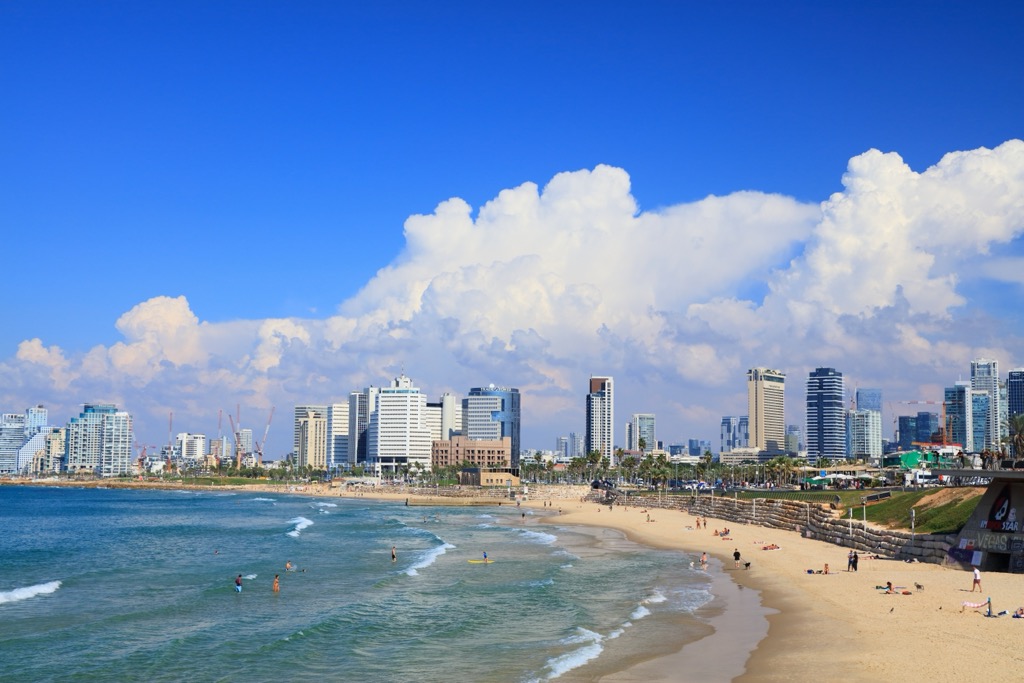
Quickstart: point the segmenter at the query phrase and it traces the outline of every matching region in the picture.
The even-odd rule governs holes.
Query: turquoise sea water
[[[703,627],[692,613],[710,599],[708,576],[690,567],[691,558],[683,553],[640,548],[613,531],[558,526],[556,517],[544,520],[512,507],[412,507],[357,498],[311,498],[302,495],[0,486],[0,680],[23,681],[541,681],[572,677],[582,667],[614,664],[675,643]],[[493,564],[470,564],[486,551]],[[270,590],[275,573],[281,575],[280,593]],[[232,589],[236,575],[243,574],[243,592]],[[298,571],[284,572],[288,560]]]

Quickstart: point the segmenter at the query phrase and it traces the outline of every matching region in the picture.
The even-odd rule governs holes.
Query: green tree
[[[1013,456],[1018,459],[1024,459],[1024,413],[1020,414],[1012,415],[1007,418],[1006,423],[1008,434],[1007,440],[1012,448]]]

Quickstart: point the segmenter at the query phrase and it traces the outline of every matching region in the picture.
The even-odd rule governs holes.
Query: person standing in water
[[[391,559],[393,563],[397,560],[396,547],[392,545],[391,554]]]
[[[273,582],[272,591],[276,593],[276,592],[280,592],[280,586],[279,575],[276,573]]]
[[[235,582],[235,591],[240,593],[242,590],[242,575],[240,574],[236,576]]]

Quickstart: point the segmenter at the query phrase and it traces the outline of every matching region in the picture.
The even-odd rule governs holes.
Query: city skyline
[[[587,9],[528,2],[514,6],[252,7],[186,1],[103,10],[90,6],[14,2],[0,7],[0,54],[9,106],[0,111],[8,163],[0,166],[0,223],[7,241],[5,323],[0,329],[0,408],[11,412],[44,403],[57,424],[77,414],[83,404],[115,404],[132,413],[139,442],[162,444],[170,412],[179,430],[217,435],[218,412],[236,413],[259,437],[272,407],[344,402],[350,392],[408,371],[431,398],[492,382],[522,391],[522,447],[547,451],[559,435],[585,432],[580,387],[594,371],[616,377],[617,414],[656,413],[661,441],[717,440],[722,416],[745,412],[744,372],[753,367],[774,367],[789,376],[785,422],[805,425],[802,379],[817,366],[842,369],[849,387],[879,387],[888,401],[942,400],[945,387],[969,376],[972,359],[992,359],[1006,372],[1023,366],[1024,152],[1019,119],[1024,103],[1017,33],[1022,7],[798,2],[780,8],[750,1],[705,7],[592,3]],[[281,417],[269,431],[267,458],[291,451],[292,436]]]

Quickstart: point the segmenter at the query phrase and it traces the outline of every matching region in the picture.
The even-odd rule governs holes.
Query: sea
[[[209,681],[510,682],[571,681],[586,673],[615,671],[652,656],[674,652],[711,631],[701,609],[712,599],[710,579],[688,553],[639,547],[614,530],[559,525],[558,518],[515,507],[411,506],[356,497],[331,498],[235,491],[145,490],[0,485],[0,681]],[[237,576],[242,575],[242,592],[234,590]],[[487,554],[492,563],[472,563]],[[277,574],[281,591],[271,590]]]

